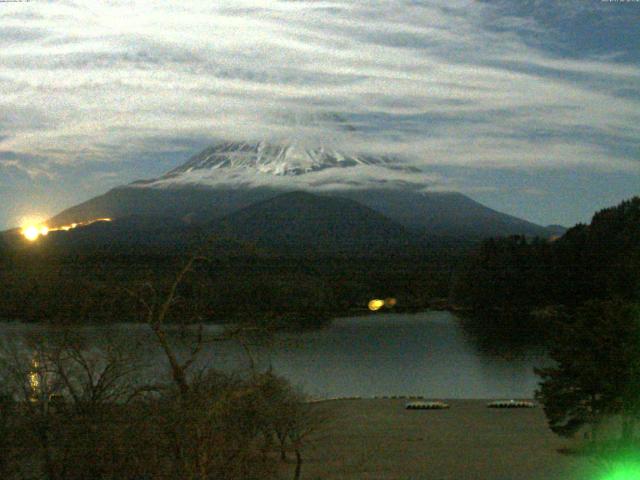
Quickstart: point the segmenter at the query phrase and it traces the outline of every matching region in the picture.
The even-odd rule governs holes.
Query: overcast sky
[[[347,151],[391,154],[439,179],[435,188],[461,191],[493,208],[543,224],[587,222],[594,211],[640,193],[640,1],[558,0],[306,1],[233,0],[145,1],[36,1],[0,3],[0,228],[16,225],[22,216],[47,216],[118,185],[160,175],[217,140],[295,139],[312,144],[327,144]],[[337,115],[356,129],[329,120]]]

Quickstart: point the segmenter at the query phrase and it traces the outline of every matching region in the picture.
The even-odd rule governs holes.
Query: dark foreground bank
[[[306,448],[302,479],[315,479],[496,480],[565,480],[598,478],[598,465],[584,457],[560,454],[557,450],[573,445],[570,441],[560,439],[547,428],[542,409],[488,409],[484,400],[451,400],[449,410],[415,411],[404,409],[406,400],[375,399],[371,400],[335,400],[317,403],[317,408],[323,410],[331,420]]]

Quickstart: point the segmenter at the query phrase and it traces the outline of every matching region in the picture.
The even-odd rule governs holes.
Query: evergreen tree
[[[579,308],[570,316],[559,315],[549,354],[555,365],[535,370],[542,380],[536,396],[542,404],[550,427],[554,432],[564,436],[571,436],[583,426],[590,425],[595,438],[600,423],[608,416],[617,415],[622,419],[622,437],[628,440],[633,436],[634,423],[640,413],[640,313],[638,306],[620,301],[589,301]]]

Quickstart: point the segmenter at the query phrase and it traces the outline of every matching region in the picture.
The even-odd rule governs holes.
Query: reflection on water
[[[40,390],[41,384],[41,376],[39,371],[40,369],[40,363],[35,355],[32,361],[32,369],[28,375],[29,385],[31,389],[33,397],[37,397]]]
[[[538,384],[532,368],[542,363],[541,355],[513,358],[498,358],[483,354],[468,340],[455,317],[447,312],[426,312],[417,314],[388,314],[338,319],[328,328],[319,331],[279,334],[271,343],[251,347],[251,357],[239,343],[210,343],[203,351],[197,369],[207,365],[224,370],[248,369],[253,361],[259,368],[272,368],[312,395],[317,397],[417,395],[433,398],[530,398]],[[97,348],[107,340],[129,344],[142,357],[148,379],[155,382],[169,379],[165,360],[146,325],[120,325],[106,327],[84,327],[83,332]],[[18,324],[0,324],[0,336],[13,337],[43,327]],[[209,325],[206,329],[211,335],[221,331],[221,327]],[[186,356],[189,348],[185,345],[177,349]],[[182,343],[178,334],[173,339],[178,347]]]

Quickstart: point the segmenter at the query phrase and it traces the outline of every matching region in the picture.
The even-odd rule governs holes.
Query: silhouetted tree
[[[594,439],[602,420],[608,416],[619,415],[622,420],[622,438],[629,440],[633,435],[634,424],[640,413],[640,311],[637,306],[620,301],[591,301],[578,308],[573,315],[558,318],[554,325],[554,334],[549,354],[555,365],[535,370],[542,380],[536,396],[543,405],[550,427],[554,432],[569,437],[585,425],[591,425]]]

